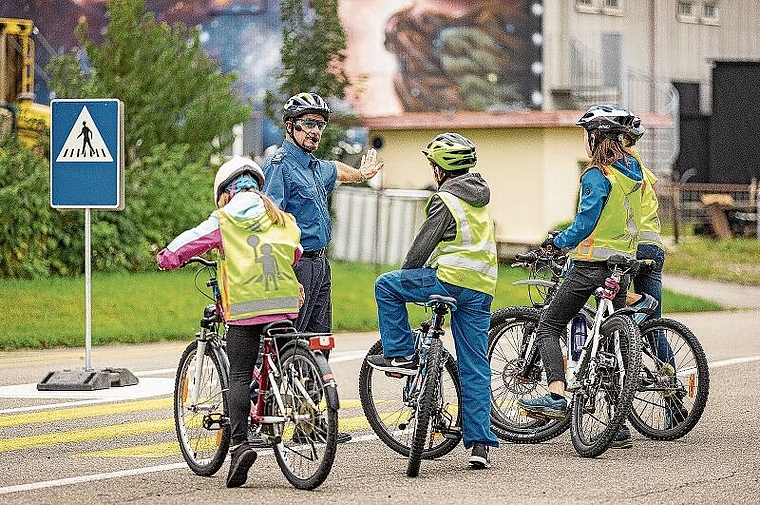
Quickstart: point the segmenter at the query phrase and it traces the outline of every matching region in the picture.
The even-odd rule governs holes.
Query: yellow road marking
[[[124,402],[62,409],[30,413],[6,415],[0,415],[0,427],[14,426],[45,423],[82,418],[89,418],[106,416],[115,414],[162,409],[171,409],[173,405],[173,398],[156,398],[134,402]]]
[[[95,451],[78,454],[79,456],[90,457],[162,457],[176,455],[180,454],[178,442],[174,441],[149,444]],[[350,432],[356,432],[368,429],[370,425],[364,416],[356,416],[339,420],[339,431]]]
[[[47,446],[53,446],[62,444],[111,439],[174,430],[174,419],[168,419],[153,420],[91,428],[8,439],[4,440],[0,448],[0,452],[14,451]]]

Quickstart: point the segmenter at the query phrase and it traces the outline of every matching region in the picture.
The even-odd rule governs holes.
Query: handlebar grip
[[[187,266],[192,263],[199,263],[207,267],[216,268],[217,266],[217,262],[212,260],[208,260],[202,257],[198,256],[192,256],[188,261],[181,265],[181,267]]]

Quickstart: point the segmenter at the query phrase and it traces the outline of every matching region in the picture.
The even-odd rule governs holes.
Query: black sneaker
[[[490,468],[491,466],[489,451],[489,447],[482,443],[477,442],[473,444],[469,461],[470,468],[479,469]]]
[[[418,367],[418,360],[416,355],[411,358],[399,357],[387,358],[381,355],[371,355],[366,358],[368,364],[372,367],[381,371],[397,373],[407,375],[412,375],[416,374]]]
[[[679,424],[685,421],[688,416],[688,411],[684,406],[682,401],[676,397],[667,397],[665,400],[665,420],[664,429],[667,430],[675,428]]]
[[[627,449],[632,447],[632,441],[630,432],[629,428],[625,425],[621,425],[618,430],[615,437],[610,444],[608,448],[619,449]],[[595,442],[601,437],[602,433],[598,433],[597,435],[592,436],[591,441]]]
[[[552,419],[562,420],[566,418],[567,414],[567,400],[563,398],[555,400],[548,394],[541,397],[533,399],[524,399],[522,398],[517,401],[517,405],[521,408],[527,411],[528,415],[532,414]]]
[[[227,488],[240,487],[246,482],[248,472],[251,467],[257,458],[257,454],[246,441],[236,447],[231,452],[231,458],[229,470],[226,482]]]

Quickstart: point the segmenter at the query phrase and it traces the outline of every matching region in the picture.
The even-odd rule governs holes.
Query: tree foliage
[[[345,90],[352,85],[343,65],[346,58],[346,36],[338,14],[338,0],[313,0],[310,7],[306,9],[304,0],[280,0],[280,15],[282,26],[281,68],[278,73],[280,84],[276,92],[268,91],[265,98],[265,112],[271,118],[277,121],[281,120],[282,106],[288,97],[304,91],[315,92],[328,99],[345,99]],[[319,149],[315,154],[319,157],[335,158],[335,149],[345,129],[332,121],[325,131]]]
[[[57,56],[48,67],[51,87],[59,98],[119,98],[125,103],[125,141],[128,152],[125,174],[125,209],[121,211],[93,211],[91,226],[93,271],[137,271],[155,268],[155,252],[178,234],[205,219],[214,207],[211,194],[215,167],[209,167],[212,155],[219,152],[231,142],[232,126],[250,118],[250,108],[233,89],[234,75],[222,75],[217,66],[200,48],[197,31],[179,24],[171,26],[155,21],[153,14],[145,13],[145,0],[108,0],[109,23],[101,41],[89,39],[86,25],[80,23],[77,32],[83,51]],[[49,160],[42,155],[47,147],[43,142],[32,150],[18,144],[12,137],[0,140],[0,276],[22,278],[80,274],[84,266],[84,213],[78,210],[63,211],[50,208]]]
[[[109,23],[101,42],[96,42],[90,35],[86,21],[79,23],[76,31],[81,50],[53,58],[48,68],[51,77],[50,84],[58,98],[118,98],[124,102],[126,111],[125,134],[129,160],[151,150],[152,146],[163,144],[170,146],[186,144],[192,157],[207,159],[214,152],[220,152],[232,143],[232,127],[250,119],[250,108],[232,87],[237,75],[222,75],[217,64],[204,53],[200,45],[197,29],[179,23],[172,25],[156,21],[153,13],[146,12],[145,0],[108,0]]]

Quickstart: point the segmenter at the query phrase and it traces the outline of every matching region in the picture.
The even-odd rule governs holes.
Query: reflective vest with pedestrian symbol
[[[219,219],[224,254],[221,261],[222,296],[226,322],[247,319],[263,315],[299,313],[299,286],[292,265],[300,239],[300,231],[293,219],[288,217],[285,226],[274,225],[266,213],[248,220],[237,220],[230,217],[222,208],[215,211]]]

